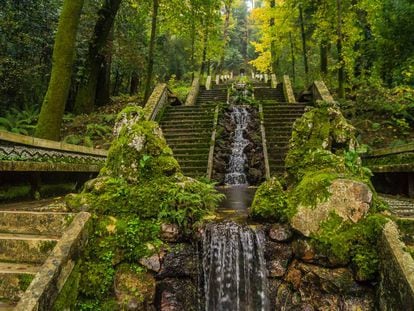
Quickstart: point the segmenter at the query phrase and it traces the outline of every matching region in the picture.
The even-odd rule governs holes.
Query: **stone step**
[[[179,163],[182,168],[193,167],[205,167],[207,168],[208,163],[208,159],[200,160],[187,160],[189,159],[181,160],[181,161],[177,159]]]
[[[184,138],[178,137],[180,138],[170,138],[166,139],[168,144],[171,146],[178,145],[176,144],[182,145],[201,144],[209,145],[210,143],[210,139],[206,140],[208,139],[202,137],[200,138],[196,137],[192,137],[183,139]]]
[[[17,304],[6,300],[7,301],[0,301],[0,311],[11,311],[15,310],[15,308]]]
[[[161,126],[164,132],[166,131],[175,130],[179,131],[188,130],[189,126],[188,126],[184,123],[176,124],[178,123],[163,123]],[[196,125],[191,126],[191,129],[195,131],[201,131],[199,130],[206,131],[211,130],[213,126],[212,122],[201,123]]]
[[[26,274],[33,275],[37,273],[41,269],[41,265],[37,264],[17,263],[4,262],[0,262],[0,274],[4,275],[7,274]]]
[[[181,143],[178,141],[172,141],[174,142],[170,142],[169,144],[173,151],[174,153],[174,150],[190,149],[205,150],[209,150],[210,146],[210,141],[206,142],[198,143]]]
[[[165,119],[164,117],[162,122],[167,122],[165,121],[174,122],[184,122],[182,121],[191,122],[213,122],[213,116],[204,115],[196,116],[188,115],[184,115],[176,114],[178,115],[166,116]]]
[[[191,118],[198,118],[196,119],[205,118],[213,118],[214,116],[214,111],[213,113],[210,111],[201,112],[179,111],[171,111],[170,113],[164,114],[163,119],[167,119],[180,117]]]
[[[167,111],[166,112],[165,116],[176,115],[192,115],[196,116],[203,115],[214,115],[214,109],[208,108],[204,109],[200,109],[194,110],[193,109],[181,110],[170,109]]]
[[[48,212],[11,211],[0,211],[0,233],[30,234],[45,235],[51,235],[60,236],[69,224],[73,217],[73,214],[68,213]]]
[[[265,109],[282,108],[288,108],[299,109],[299,108],[303,109],[307,108],[305,104],[297,103],[290,103],[286,102],[276,103],[269,101],[266,101],[262,102],[262,103],[264,111]]]
[[[35,263],[40,264],[44,262],[52,251],[58,240],[58,236],[41,235],[19,234],[0,233],[0,261],[19,263]]]
[[[203,160],[207,161],[208,159],[208,153],[203,153],[193,154],[195,153],[189,154],[178,154],[174,153],[174,157],[178,160],[182,160],[181,159],[185,161],[186,160]]]
[[[17,264],[7,263],[0,263],[0,300],[7,300],[11,302],[17,302],[21,296],[30,284],[34,277],[41,267],[40,265]]]
[[[191,139],[205,139],[210,140],[211,136],[211,133],[205,132],[193,132],[190,130],[185,133],[175,132],[170,131],[164,133],[164,137],[165,137],[167,141],[171,139],[176,139],[180,138],[184,140]]]

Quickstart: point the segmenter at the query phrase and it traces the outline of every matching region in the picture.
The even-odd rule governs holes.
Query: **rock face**
[[[361,310],[368,311],[375,310],[375,300],[374,291],[372,287],[368,285],[362,285],[355,280],[351,269],[342,267],[338,268],[331,268],[324,266],[326,259],[318,256],[306,240],[300,239],[295,239],[290,243],[279,243],[273,242],[269,231],[266,244],[265,255],[268,271],[268,282],[269,286],[268,293],[271,305],[271,310],[307,310],[311,311],[320,310]],[[312,261],[312,263],[303,262],[305,260]],[[279,227],[277,224],[272,227]]]
[[[343,221],[351,221],[355,223],[362,219],[368,213],[372,200],[372,193],[368,186],[362,183],[344,179],[338,179],[333,181],[329,189],[331,196],[324,202],[318,203],[316,207],[306,206],[300,205],[296,214],[291,220],[291,224],[293,228],[303,234],[304,236],[308,237],[312,234],[318,233],[321,223],[327,220],[332,213],[335,213],[343,219]]]

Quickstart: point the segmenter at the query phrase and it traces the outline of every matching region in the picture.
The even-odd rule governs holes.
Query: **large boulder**
[[[297,211],[290,221],[293,228],[303,234],[304,236],[309,237],[313,234],[318,234],[322,223],[326,221],[333,213],[341,217],[344,222],[350,221],[356,223],[365,217],[369,211],[373,196],[372,192],[366,184],[352,180],[342,179],[337,179],[332,182],[328,189],[330,195],[326,200],[317,202],[316,206],[308,206],[301,204],[297,207]]]

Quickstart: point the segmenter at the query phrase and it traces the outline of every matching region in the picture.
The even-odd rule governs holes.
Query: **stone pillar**
[[[220,76],[218,75],[216,75],[216,85],[219,85],[220,83]]]

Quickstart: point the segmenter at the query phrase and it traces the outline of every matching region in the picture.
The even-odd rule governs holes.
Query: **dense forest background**
[[[344,112],[369,134],[374,137],[382,126],[390,127],[391,134],[386,137],[375,137],[366,142],[373,145],[401,143],[411,139],[410,129],[414,123],[414,97],[412,89],[414,82],[414,5],[411,0],[283,0],[250,1],[236,0],[141,0],[76,0],[81,14],[78,23],[75,16],[71,20],[76,28],[75,50],[67,96],[63,96],[65,115],[63,121],[92,111],[109,103],[119,102],[128,96],[134,96],[135,101],[141,103],[147,98],[156,82],[167,82],[181,98],[185,98],[194,77],[233,71],[237,74],[242,67],[265,73],[290,74],[297,92],[304,90],[316,79],[323,79],[341,101]],[[59,19],[63,18],[64,0],[1,0],[0,25],[0,128],[24,134],[34,134],[39,113],[45,98],[52,72],[52,60]],[[63,138],[67,133],[56,133],[55,138]],[[389,120],[380,120],[378,115]]]

